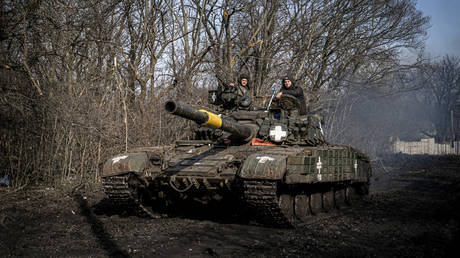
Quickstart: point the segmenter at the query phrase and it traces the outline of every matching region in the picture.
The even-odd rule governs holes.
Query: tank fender
[[[281,155],[277,155],[260,153],[256,153],[249,156],[244,162],[241,168],[238,172],[238,176],[245,179],[265,179],[278,180],[282,179],[286,172],[287,164],[287,156]]]
[[[104,165],[102,173],[102,177],[118,175],[123,174],[130,172],[141,173],[145,170],[148,164],[149,160],[146,152],[138,152],[140,153],[135,153],[121,154],[107,160]]]

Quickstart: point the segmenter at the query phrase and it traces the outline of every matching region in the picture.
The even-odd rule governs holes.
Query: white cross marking
[[[320,182],[322,179],[321,171],[322,167],[321,157],[319,155],[318,160],[318,161],[316,165],[317,165],[316,168],[318,169],[318,173],[317,177]]]
[[[212,102],[216,102],[217,98],[217,96],[215,92],[212,92],[211,96]]]
[[[277,141],[281,141],[282,137],[286,137],[287,133],[286,131],[282,130],[282,126],[277,125],[274,130],[270,130],[270,136],[274,136],[276,138],[273,140]]]

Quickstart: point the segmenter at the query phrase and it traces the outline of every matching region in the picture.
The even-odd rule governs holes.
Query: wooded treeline
[[[1,81],[0,124],[0,176],[7,174],[15,187],[31,183],[64,184],[73,178],[82,183],[98,180],[100,165],[110,156],[136,146],[167,144],[186,136],[190,124],[164,114],[163,104],[166,99],[174,98],[189,104],[206,104],[207,89],[216,87],[218,83],[234,81],[242,72],[250,76],[251,93],[256,96],[267,94],[274,83],[280,83],[280,77],[290,72],[306,94],[310,111],[323,114],[330,139],[349,143],[345,131],[350,131],[348,118],[356,106],[363,102],[361,92],[376,88],[386,93],[402,90],[394,85],[421,71],[421,63],[401,64],[400,53],[409,49],[415,52],[422,47],[429,19],[416,9],[414,0],[351,1],[331,0],[179,0],[128,0],[124,1],[102,0],[75,1],[71,0],[47,0],[14,1],[4,0],[1,7],[0,40],[0,75]]]

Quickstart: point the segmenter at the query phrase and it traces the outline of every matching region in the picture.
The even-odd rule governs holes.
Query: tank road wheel
[[[294,222],[295,222],[294,211],[294,199],[291,195],[287,194],[281,194],[278,200],[279,206],[282,212],[286,218],[291,224]]]
[[[257,223],[272,227],[295,227],[297,222],[294,213],[295,209],[294,208],[294,197],[288,194],[279,193],[279,181],[261,180],[244,180],[242,187],[243,187],[242,196],[243,200],[251,211],[250,216],[254,218]]]
[[[310,217],[311,213],[309,206],[309,197],[306,195],[296,195],[294,201],[294,212],[296,217],[300,220],[305,220],[309,215]]]
[[[153,210],[151,197],[143,182],[133,174],[131,174],[128,180],[128,184],[131,195],[135,203],[138,205],[136,213],[143,217],[158,218],[162,217],[160,215],[155,213]]]
[[[322,208],[324,212],[328,212],[334,209],[334,195],[332,190],[330,191],[329,191],[322,193]]]
[[[356,193],[355,189],[351,186],[347,186],[345,189],[345,201],[348,206],[351,206],[353,202],[357,201],[356,200]]]
[[[356,193],[360,196],[368,195],[369,193],[369,184],[367,183],[360,183],[354,188],[356,189]]]
[[[320,193],[314,193],[310,195],[310,209],[312,214],[314,215],[318,215],[322,210],[322,194]]]
[[[341,189],[337,189],[339,190],[334,191],[334,200],[335,204],[338,209],[345,207],[347,205],[346,202],[346,195],[345,191],[347,191],[343,188]]]

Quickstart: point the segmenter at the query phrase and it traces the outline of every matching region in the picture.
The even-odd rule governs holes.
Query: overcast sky
[[[431,16],[431,22],[430,20],[431,27],[428,31],[428,38],[426,42],[426,51],[434,57],[439,57],[448,54],[460,57],[460,0],[417,0],[417,8],[423,12],[425,16]]]

